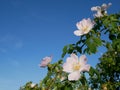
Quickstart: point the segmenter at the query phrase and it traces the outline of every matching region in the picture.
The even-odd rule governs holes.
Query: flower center
[[[80,69],[80,64],[78,63],[73,65],[73,70],[75,70],[75,71]]]
[[[83,31],[86,31],[88,28],[88,26],[85,26],[83,29]]]

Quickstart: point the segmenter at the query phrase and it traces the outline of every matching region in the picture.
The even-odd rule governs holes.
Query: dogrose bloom
[[[34,83],[33,82],[30,86],[32,87],[30,88],[34,88],[36,84]]]
[[[104,3],[105,4],[103,4],[100,6],[96,6],[91,8],[92,11],[97,11],[96,15],[95,13],[94,16],[95,17],[103,17],[105,13],[106,14],[107,14],[107,10],[112,4],[113,3],[108,3],[108,5]]]
[[[70,57],[67,58],[65,63],[63,65],[63,71],[69,73],[68,78],[68,80],[72,81],[75,80],[75,81],[79,79],[81,75],[80,73],[86,71],[88,72],[90,68],[90,66],[91,65],[87,64],[87,59],[85,55],[82,55],[78,58],[79,57],[74,54],[71,54]]]
[[[83,19],[83,20],[79,22],[78,21],[76,25],[78,29],[79,30],[75,30],[74,33],[76,36],[80,36],[84,34],[87,34],[93,27],[95,23],[94,22],[93,20],[92,22],[90,18],[87,19]]]
[[[51,62],[52,58],[52,56],[48,57],[48,56],[44,58],[43,58],[39,66],[41,67],[45,67]]]

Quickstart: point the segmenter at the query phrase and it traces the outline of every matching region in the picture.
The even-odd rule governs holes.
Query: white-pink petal
[[[82,65],[82,66],[86,64],[87,63],[87,59],[85,55],[81,55],[79,59],[80,65]]]
[[[76,71],[77,72],[73,72],[68,75],[68,80],[71,81],[75,80],[75,81],[79,80],[80,76],[80,72]]]
[[[63,66],[63,71],[67,72],[68,73],[74,72],[73,71],[73,65],[70,63],[64,63]]]
[[[66,63],[72,63],[70,64],[74,63],[77,63],[78,61],[78,59],[74,59],[73,57],[69,57],[66,59]]]
[[[98,13],[94,14],[94,17],[103,17],[103,14],[100,12],[96,12]]]
[[[73,53],[69,56],[73,59],[75,59],[73,60],[78,62],[78,56],[76,54]]]
[[[80,36],[84,34],[84,32],[80,30],[76,30],[75,32],[74,30],[74,35],[79,36]]]
[[[79,71],[82,72],[87,71],[88,73],[90,69],[90,65],[88,64],[87,64],[83,66],[82,66]]]
[[[92,6],[91,11],[97,11],[97,7],[93,7]]]

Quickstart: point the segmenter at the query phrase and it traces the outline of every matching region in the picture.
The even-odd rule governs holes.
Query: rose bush
[[[111,3],[107,4],[104,4],[101,6],[92,7],[91,10],[98,12],[94,14],[94,18],[92,21],[90,18],[86,19],[84,19],[76,24],[78,30],[75,30],[74,33],[75,35],[80,37],[80,38],[77,42],[73,44],[69,44],[65,46],[64,46],[62,55],[61,56],[62,58],[57,62],[52,64],[50,62],[52,58],[51,57],[47,57],[43,59],[40,65],[42,67],[47,67],[48,71],[46,77],[38,84],[34,84],[31,82],[26,83],[25,85],[20,88],[20,90],[120,90],[120,13],[111,14],[109,15],[107,14],[107,10]],[[97,49],[101,47],[105,47],[105,51],[99,59],[99,63],[97,63],[96,68],[94,68],[88,64],[87,63],[87,59],[85,55],[87,54],[88,55],[95,54],[100,51]],[[67,54],[71,55],[70,56],[66,58],[66,62],[64,62],[64,56]],[[79,53],[81,55],[79,59],[78,57]],[[88,73],[89,77],[85,75]],[[103,38],[104,35],[107,38]]]

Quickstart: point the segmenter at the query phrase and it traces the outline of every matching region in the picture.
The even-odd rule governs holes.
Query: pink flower
[[[80,36],[84,34],[87,34],[93,27],[95,23],[93,21],[92,22],[90,18],[86,19],[84,19],[76,24],[76,25],[78,29],[79,30],[74,31],[74,33],[76,36]]]
[[[81,76],[80,73],[85,71],[89,71],[90,67],[91,66],[85,63],[87,63],[87,59],[85,55],[82,55],[79,59],[78,56],[74,55],[76,54],[71,54],[70,57],[69,56],[66,60],[66,63],[63,64],[63,71],[69,73],[68,77],[68,81],[69,79],[71,81],[76,80],[74,81],[79,80],[80,76]]]
[[[98,13],[94,14],[94,17],[103,17],[105,13],[106,14],[107,14],[107,10],[112,4],[113,3],[108,3],[108,5],[106,4],[102,4],[102,6],[96,6],[91,8],[92,11],[96,11]]]
[[[52,56],[48,57],[43,58],[39,66],[41,67],[45,67],[51,62],[52,58]]]

